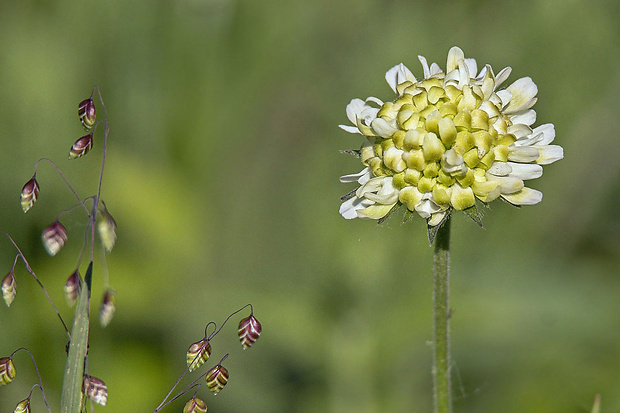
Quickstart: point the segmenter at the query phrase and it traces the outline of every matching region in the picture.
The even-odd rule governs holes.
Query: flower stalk
[[[433,371],[434,407],[434,413],[452,413],[452,407],[450,369],[450,336],[449,321],[450,317],[449,296],[449,252],[451,219],[449,217],[438,230],[435,240],[434,263],[433,305],[434,319]]]

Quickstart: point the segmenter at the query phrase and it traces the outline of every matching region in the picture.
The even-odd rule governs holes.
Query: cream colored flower
[[[453,210],[467,210],[475,206],[477,199],[485,204],[500,197],[514,205],[532,205],[542,201],[542,192],[524,186],[524,181],[540,177],[543,172],[542,166],[563,158],[563,148],[550,144],[556,136],[553,123],[532,128],[537,114],[532,108],[536,101],[537,87],[529,77],[520,78],[504,89],[497,90],[510,74],[511,68],[505,68],[496,75],[488,64],[478,72],[476,60],[465,58],[461,48],[453,47],[448,54],[446,72],[442,71],[436,63],[429,65],[424,57],[419,56],[425,77],[419,81],[403,63],[393,67],[386,74],[386,81],[398,96],[395,100],[385,103],[376,98],[353,99],[346,108],[347,117],[354,126],[339,125],[347,132],[363,135],[366,139],[357,153],[365,167],[358,173],[341,177],[341,182],[357,182],[360,187],[344,197],[339,211],[344,218],[382,218],[400,204],[428,221],[429,228],[438,225]]]

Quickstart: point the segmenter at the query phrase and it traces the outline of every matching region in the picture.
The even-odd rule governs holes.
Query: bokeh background
[[[63,219],[71,240],[53,260],[41,247],[40,231],[75,200],[49,164],[41,164],[37,177],[41,186],[40,200],[28,214],[21,213],[18,194],[41,156],[55,160],[83,197],[94,193],[102,154],[101,134],[88,157],[67,161],[69,147],[83,132],[76,116],[77,105],[98,84],[106,103],[111,130],[102,197],[118,224],[118,243],[107,261],[111,285],[117,292],[117,313],[106,330],[93,321],[89,360],[91,374],[105,379],[109,389],[109,405],[97,411],[153,411],[183,370],[187,346],[200,339],[209,320],[219,324],[234,310],[252,302],[265,331],[254,348],[243,352],[236,338],[237,316],[213,342],[212,365],[228,351],[229,384],[216,398],[204,386],[198,391],[213,412],[431,412],[432,257],[422,220],[391,218],[381,227],[370,221],[346,221],[338,215],[339,197],[354,188],[338,182],[338,176],[361,170],[357,160],[339,151],[358,147],[361,139],[336,127],[347,122],[345,106],[353,97],[393,98],[383,73],[401,61],[421,76],[418,53],[443,66],[450,46],[459,45],[468,56],[499,69],[512,65],[511,81],[530,75],[538,85],[537,124],[553,122],[566,159],[545,168],[544,176],[530,185],[545,194],[541,205],[517,209],[497,201],[486,213],[484,230],[459,214],[454,221],[452,251],[452,335],[455,412],[588,412],[597,393],[602,395],[603,412],[620,412],[620,240],[619,236],[620,154],[620,2],[583,0],[430,2],[362,0],[328,1],[219,0],[133,1],[26,0],[0,3],[0,227],[14,236],[69,323],[73,317],[61,291],[79,256],[85,218],[79,209]],[[58,411],[66,336],[39,288],[18,263],[17,297],[10,309],[0,305],[0,356],[25,345],[36,357],[53,411]],[[37,379],[27,355],[17,355],[18,379],[0,390],[0,411],[9,413]],[[103,291],[103,264],[99,253],[95,269],[94,315]],[[9,271],[15,252],[5,238],[0,249],[0,274]],[[163,411],[180,411],[189,394]],[[34,395],[32,411],[44,411],[39,394]]]

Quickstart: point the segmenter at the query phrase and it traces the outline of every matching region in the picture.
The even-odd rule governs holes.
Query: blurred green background
[[[39,166],[40,200],[25,217],[19,208],[19,193],[39,157],[55,159],[83,197],[95,191],[102,149],[101,134],[86,159],[66,160],[71,143],[84,134],[76,117],[77,103],[90,95],[93,84],[101,87],[111,126],[103,196],[118,225],[118,243],[106,263],[118,298],[116,317],[105,330],[93,321],[89,362],[91,374],[106,380],[110,403],[101,412],[153,411],[184,368],[186,347],[202,337],[204,326],[251,302],[264,330],[257,346],[243,352],[235,334],[239,316],[213,341],[212,365],[228,351],[229,384],[217,398],[203,386],[199,391],[213,412],[431,412],[432,257],[421,218],[403,225],[397,217],[380,226],[368,221],[346,221],[338,215],[339,197],[354,188],[338,182],[338,176],[359,171],[359,161],[339,151],[360,146],[362,140],[337,128],[346,121],[345,106],[353,97],[393,99],[383,73],[401,61],[421,76],[418,53],[443,66],[450,46],[457,45],[481,64],[514,68],[509,82],[530,75],[538,86],[537,124],[553,122],[566,159],[545,168],[544,177],[530,184],[545,194],[541,205],[517,209],[494,202],[481,230],[460,214],[453,222],[452,332],[455,412],[588,412],[596,393],[601,393],[603,412],[620,412],[620,277],[619,271],[620,121],[620,3],[616,1],[418,2],[401,0],[289,1],[209,0],[143,1],[20,1],[0,3],[0,141],[0,228],[11,233],[50,292],[68,323],[73,317],[62,295],[64,282],[77,263],[85,219],[78,210],[63,220],[71,236],[68,245],[52,260],[42,248],[38,234],[61,210],[71,207],[74,199],[49,164]],[[17,270],[17,297],[10,309],[0,305],[0,356],[24,346],[35,353],[54,412],[59,404],[66,337],[44,296],[20,264]],[[0,390],[0,411],[9,412],[37,379],[26,354],[16,356],[18,379]],[[15,252],[6,239],[0,249],[0,274],[10,269]],[[94,314],[103,291],[101,256],[95,268]],[[33,411],[44,411],[39,394],[33,396]],[[188,394],[165,411],[181,411]]]

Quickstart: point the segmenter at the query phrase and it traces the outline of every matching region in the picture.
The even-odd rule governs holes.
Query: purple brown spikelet
[[[89,399],[98,404],[102,406],[106,405],[108,397],[108,393],[106,384],[100,379],[93,376],[85,375],[83,383],[83,391]]]
[[[221,365],[218,364],[208,371],[205,378],[208,387],[210,391],[216,394],[223,389],[223,387],[228,383],[229,373],[227,369]]]
[[[51,256],[55,256],[65,244],[67,240],[67,230],[58,220],[53,223],[44,229],[42,233],[42,239],[44,246],[46,250]]]
[[[38,198],[39,190],[40,189],[35,177],[34,175],[23,187],[20,195],[21,205],[24,212],[25,213],[32,207]]]
[[[9,308],[16,295],[16,283],[14,273],[12,269],[2,280],[1,287],[2,295],[4,300]]]
[[[16,406],[14,410],[14,413],[29,413],[31,412],[30,405],[30,397],[19,402]]]
[[[96,116],[96,110],[92,98],[88,98],[79,103],[78,111],[78,115],[81,122],[85,130],[90,130],[93,126],[95,122]]]
[[[241,343],[244,349],[251,347],[256,341],[259,337],[262,331],[262,327],[259,321],[252,315],[240,320],[238,331],[238,335]]]
[[[70,150],[69,157],[70,160],[79,158],[87,153],[92,149],[93,145],[93,134],[91,133],[80,138],[73,144]]]
[[[184,413],[206,413],[207,411],[207,406],[205,402],[201,399],[194,396],[193,398],[188,401],[184,407],[183,412]]]
[[[13,381],[16,375],[16,371],[13,363],[11,358],[7,357],[2,357],[0,360],[0,386],[3,386]]]
[[[116,222],[110,213],[105,209],[100,212],[100,216],[97,225],[97,229],[102,243],[107,252],[111,252],[114,246],[117,239],[116,230],[117,227]]]
[[[204,339],[190,345],[190,346],[186,354],[186,358],[189,372],[194,371],[207,361],[212,351],[210,343],[205,339]]]
[[[64,290],[66,299],[69,306],[73,306],[77,300],[81,286],[82,279],[80,274],[77,268],[68,278],[65,284]]]
[[[116,295],[114,290],[108,288],[105,292],[103,298],[99,313],[100,325],[105,328],[110,322],[115,312]]]

